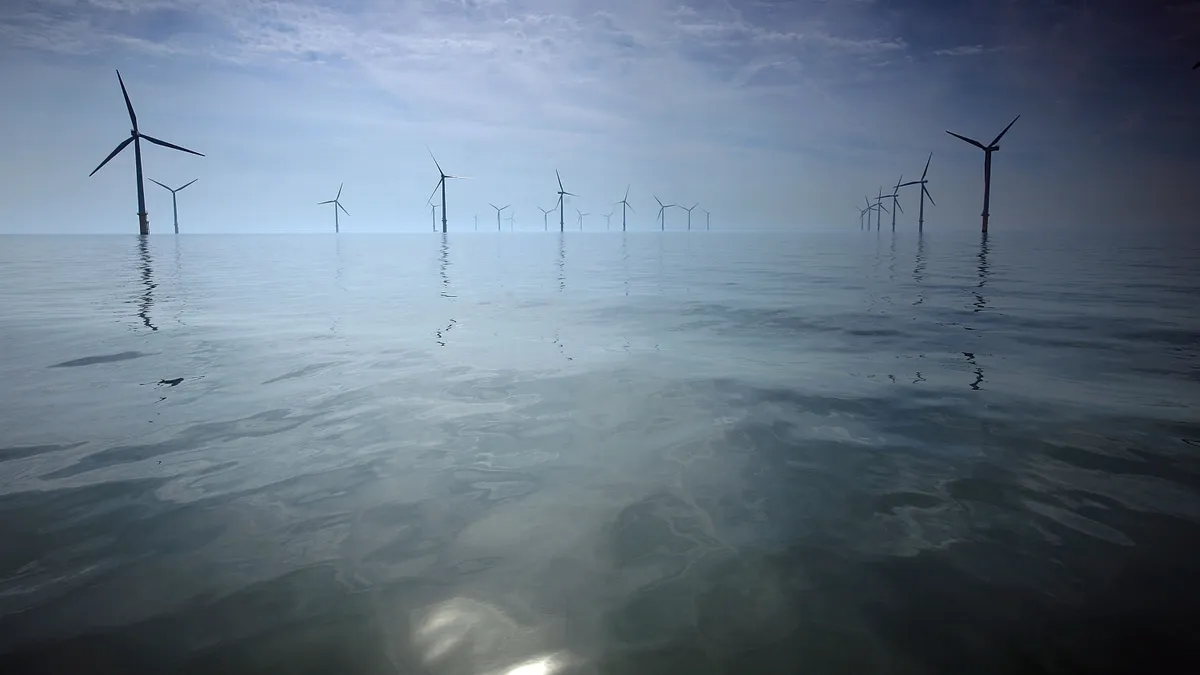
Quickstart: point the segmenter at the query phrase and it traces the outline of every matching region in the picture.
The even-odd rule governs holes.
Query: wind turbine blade
[[[443,178],[450,179],[472,179],[472,177],[461,176],[451,175],[447,175]]]
[[[630,205],[627,203],[626,202],[626,207],[630,210],[628,211],[634,212],[636,213],[635,209]]]
[[[176,192],[180,191],[194,183],[199,179],[197,178],[198,179],[194,179],[176,190],[174,191]]]
[[[561,194],[565,195],[572,196],[578,196],[577,194],[568,192],[564,192]]]
[[[925,181],[932,155],[932,151],[927,159],[927,163],[921,177],[921,181]]]
[[[894,193],[900,186],[900,185],[903,181],[903,176],[901,175],[896,186],[896,188],[894,188]]]
[[[135,137],[131,136],[130,137],[117,146],[89,175],[89,176],[93,175],[101,168],[133,141]]]
[[[432,203],[432,199],[442,185],[445,179],[439,179],[439,180],[427,201]]]
[[[560,188],[560,192],[564,190],[560,175],[558,170],[556,168],[556,175]]]
[[[512,205],[505,205],[503,208],[502,206],[500,210],[504,210],[509,208]]]
[[[130,117],[133,130],[136,131],[138,127],[135,113],[122,78],[118,69],[117,71],[118,79],[120,84],[125,102],[127,106],[128,113]]]
[[[316,204],[321,205],[335,203],[334,199],[321,202],[320,202]]]
[[[901,205],[898,201],[895,203],[895,207],[902,213],[904,213],[904,210]]]
[[[339,185],[339,189],[337,194],[335,198],[335,200],[340,199],[340,195],[344,186],[344,182]]]
[[[949,134],[981,149],[986,150],[986,147],[977,141],[974,140],[947,130],[948,131],[945,132]]]
[[[882,209],[885,213],[891,213],[886,207],[879,203],[878,208]]]
[[[172,189],[160,182],[159,182],[152,178],[149,178],[150,181],[166,189],[170,190]]]
[[[925,186],[923,184],[922,188],[926,197],[928,197],[931,203],[932,204],[936,206],[936,204],[933,199],[931,195]]]
[[[489,202],[489,207],[490,205],[493,209],[500,210],[500,209],[493,204]]]
[[[444,177],[445,175],[438,162],[437,161],[428,145],[426,144],[427,151],[430,155],[434,162],[439,172],[439,175]]]
[[[626,192],[624,197],[622,201],[627,201],[628,196],[631,186],[632,185],[628,183]]]
[[[659,198],[655,195],[654,197],[657,203],[658,202],[660,205],[661,208],[663,206],[663,204]]]
[[[345,208],[339,203],[341,202],[335,202],[336,206],[341,209],[344,214],[349,215]]]
[[[992,141],[991,146],[995,146],[1019,118],[1021,116],[1018,114],[1004,129],[996,138]]]
[[[165,147],[178,150],[199,156],[205,156],[202,154],[177,145],[166,142],[144,134],[139,134],[142,138],[152,143]]]

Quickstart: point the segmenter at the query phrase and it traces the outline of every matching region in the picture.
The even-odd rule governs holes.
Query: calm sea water
[[[592,234],[66,237],[0,237],[0,672],[394,673],[548,675],[552,673],[1000,673],[1149,672],[1169,657],[1198,668],[1200,513],[1200,253],[1178,241],[1089,237],[851,232],[823,234]]]

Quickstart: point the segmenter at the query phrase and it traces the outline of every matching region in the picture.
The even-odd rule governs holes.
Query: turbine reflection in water
[[[974,312],[979,312],[986,307],[986,301],[980,290],[986,285],[988,272],[988,239],[985,232],[982,236],[978,258],[978,273],[979,281],[976,286],[977,291],[972,292],[976,299]]]
[[[919,232],[917,239],[917,247],[916,260],[913,274],[913,278],[918,287],[918,294],[917,299],[913,302],[913,306],[923,304],[924,300],[923,279],[924,281],[924,271],[926,263],[923,238],[923,232]]]
[[[152,261],[146,236],[139,236],[138,245],[141,279],[144,289],[139,298],[139,310],[137,314],[142,321],[143,325],[153,331],[159,330],[150,320],[150,310],[153,304],[153,292],[157,285],[153,280]]]
[[[558,279],[560,292],[565,290],[565,235],[561,231],[558,239],[559,247],[558,270]]]

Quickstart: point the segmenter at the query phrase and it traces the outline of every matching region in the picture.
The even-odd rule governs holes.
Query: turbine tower
[[[442,230],[442,234],[447,232],[446,193],[445,187],[447,179],[465,179],[466,177],[455,176],[445,174],[434,156],[427,145],[427,152],[428,152],[435,163],[439,173],[440,178],[434,189],[431,199],[434,193],[435,195],[440,187],[441,191]],[[434,231],[436,231],[436,222],[435,220]]]
[[[687,230],[691,232],[691,219],[692,211],[698,206],[698,202],[690,208],[684,207],[679,207],[684,209],[688,213]]]
[[[560,213],[560,232],[564,231],[564,196],[579,196],[572,193],[566,192],[563,186],[560,174],[556,168],[556,176],[558,180],[559,187],[558,196],[558,206]]]
[[[614,212],[610,212],[606,214],[601,214],[606,220],[606,230],[611,230],[611,218]]]
[[[543,209],[540,207],[538,207],[539,211],[543,212],[544,220],[544,231],[548,231],[548,214],[554,211],[554,208],[548,209]]]
[[[350,215],[348,213],[340,203],[340,196],[344,183],[339,185],[339,190],[334,200],[328,200],[323,202],[319,202],[318,205],[330,204],[334,204],[335,222],[335,233],[340,233],[340,228],[338,214],[339,207],[346,215]]]
[[[179,230],[176,193],[186,188],[199,179],[194,179],[191,181],[178,188],[173,189],[164,184],[153,179],[149,179],[153,182],[171,192],[172,196],[174,223],[174,233],[178,234]]]
[[[711,223],[710,216],[711,218],[711,213],[705,209],[702,208],[701,211],[705,213],[706,217],[706,231],[711,231]]]
[[[489,202],[489,204],[492,208],[496,210],[497,214],[497,224],[498,232],[501,231],[501,215],[500,215],[503,210],[508,209],[510,205],[506,205],[503,207],[497,207]]]
[[[91,173],[89,178],[132,142],[134,146],[138,202],[139,232],[143,236],[149,234],[148,216],[145,203],[140,141],[144,139],[150,143],[200,156],[204,155],[186,148],[163,141],[141,133],[139,129],[135,113],[126,89],[121,78],[119,71],[117,71],[118,78],[127,108],[132,128],[130,132],[130,137],[118,145]]]
[[[622,232],[626,231],[626,209],[636,212],[628,202],[627,199],[631,185],[627,185],[627,190],[624,197],[621,201],[614,203],[614,205],[618,204],[622,205]]]
[[[947,130],[947,133],[977,147],[985,152],[984,167],[984,198],[982,216],[982,231],[985,235],[988,230],[990,194],[991,161],[992,153],[1000,149],[998,143],[1020,116],[1018,114],[995,138],[991,143],[986,146],[973,139],[955,133]]]
[[[937,206],[927,189],[928,180],[926,178],[932,156],[932,151],[927,159],[927,163],[923,172],[920,180],[916,181],[911,181],[900,186],[901,187],[916,185],[921,185],[919,221],[919,232],[923,232],[923,224],[924,202],[927,195],[931,203]]]
[[[659,198],[655,195],[654,197],[656,201],[660,205],[660,209],[658,213],[658,218],[661,222],[661,231],[665,231],[665,209],[668,208],[678,206],[675,204],[663,204]]]

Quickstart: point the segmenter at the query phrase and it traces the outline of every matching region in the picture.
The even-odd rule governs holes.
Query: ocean
[[[986,241],[967,225],[954,231],[742,232],[100,236],[0,236],[0,673],[389,673],[551,675],[558,673],[1143,673],[1173,658],[1183,672],[1200,672],[1200,273],[1200,247],[1149,233],[1071,235],[994,230]]]

